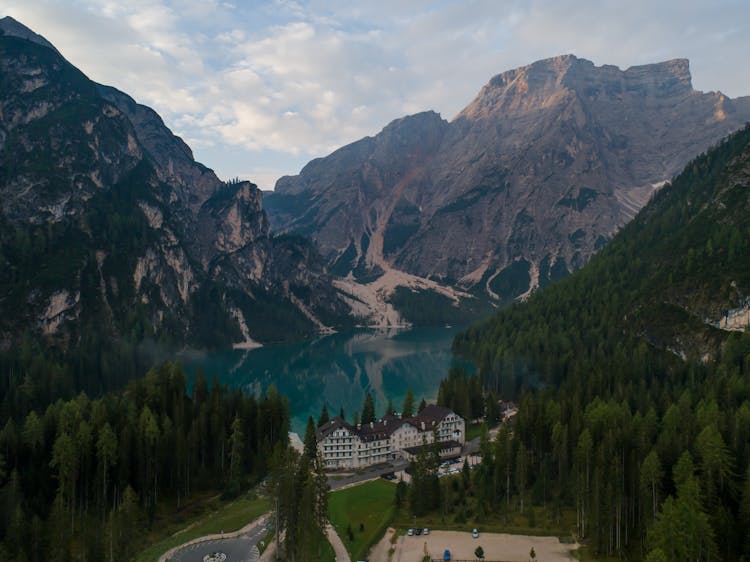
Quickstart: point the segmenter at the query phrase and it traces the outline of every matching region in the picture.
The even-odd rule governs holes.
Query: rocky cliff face
[[[488,294],[497,301],[509,301],[579,267],[649,200],[652,193],[692,158],[750,119],[750,98],[730,99],[718,92],[702,93],[692,88],[687,59],[619,70],[567,55],[538,62],[495,76],[450,124],[429,112],[394,121],[373,138],[366,138],[306,165],[299,176],[280,178],[274,193],[266,198],[272,229],[310,234],[337,273],[362,275],[391,267],[447,285]]]
[[[7,345],[25,329],[73,345],[92,330],[113,338],[154,338],[171,342],[213,346],[300,336],[348,321],[349,308],[333,289],[320,257],[307,242],[291,237],[271,238],[258,187],[248,182],[225,184],[209,169],[194,161],[188,145],[169,131],[156,113],[115,89],[93,83],[60,56],[47,42],[8,17],[0,24],[0,130],[0,308],[0,339]]]

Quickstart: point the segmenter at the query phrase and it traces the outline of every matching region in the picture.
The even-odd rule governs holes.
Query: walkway
[[[351,562],[349,555],[345,547],[343,542],[335,530],[332,525],[328,524],[326,528],[327,537],[334,550],[336,558],[336,562]]]

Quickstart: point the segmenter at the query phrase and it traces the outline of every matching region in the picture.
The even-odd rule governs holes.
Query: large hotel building
[[[465,423],[463,419],[448,408],[435,405],[428,405],[414,417],[404,418],[393,415],[386,415],[378,421],[363,425],[353,426],[338,416],[317,429],[318,448],[322,455],[326,468],[358,468],[385,462],[399,458],[410,458],[418,447],[433,442],[435,436],[440,443],[441,457],[458,452],[465,440]]]

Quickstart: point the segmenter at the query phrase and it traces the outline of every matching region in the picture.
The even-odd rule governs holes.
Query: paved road
[[[382,475],[399,471],[404,469],[408,466],[408,462],[404,461],[390,461],[390,462],[363,469],[357,469],[357,471],[347,476],[341,476],[336,473],[329,474],[328,483],[331,490],[336,490],[352,484],[380,477]]]
[[[216,539],[188,546],[177,552],[171,559],[175,562],[203,562],[204,556],[213,552],[222,552],[227,555],[226,562],[249,562],[258,560],[259,554],[257,543],[265,534],[265,526],[261,524],[252,529],[242,536],[236,538],[222,539]]]

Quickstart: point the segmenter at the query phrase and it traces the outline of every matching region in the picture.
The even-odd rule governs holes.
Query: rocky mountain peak
[[[42,36],[34,32],[30,29],[10,16],[7,16],[0,19],[0,35],[7,35],[24,39],[57,51],[53,44],[48,41]]]
[[[716,92],[702,93],[692,88],[688,59],[677,59],[622,69],[613,65],[599,65],[567,53],[498,74],[485,85],[471,103],[448,124],[431,111],[396,120],[375,136],[360,140],[306,166],[299,175],[282,179],[268,198],[272,230],[310,234],[337,273],[367,276],[366,264],[377,264],[381,270],[393,269],[485,295],[500,303],[530,294],[532,290],[579,267],[639,211],[657,187],[667,181],[693,157],[750,119],[748,98],[731,99]]]
[[[607,97],[612,101],[635,95],[660,98],[689,95],[693,91],[688,59],[675,59],[658,63],[630,67],[624,71],[613,65],[597,66],[589,60],[567,54],[545,59],[496,75],[481,90],[477,96],[456,118],[474,120],[490,116],[496,112],[524,113],[539,110],[569,98],[571,94],[591,98]]]
[[[570,72],[581,74],[577,67],[587,65],[593,67],[593,63],[584,59],[579,59],[573,55],[569,54],[541,60],[528,65],[507,71],[493,77],[480,91],[474,100],[457,116],[456,120],[466,119],[473,120],[485,118],[497,112],[512,112],[525,111],[543,104],[566,89],[565,79]]]
[[[693,93],[692,80],[689,65],[689,59],[679,58],[658,63],[635,66],[629,68],[623,72],[623,78],[626,84],[632,89],[641,89],[650,94],[665,96],[679,94]]]
[[[188,146],[167,128],[159,115],[118,90],[92,82],[35,33],[6,17],[0,35],[0,226],[0,348],[7,348],[25,330],[68,347],[83,342],[93,325],[103,340],[130,339],[135,343],[146,336],[169,343],[217,347],[301,337],[326,328],[318,316],[335,325],[348,323],[350,308],[332,287],[320,256],[305,241],[292,237],[271,239],[260,190],[250,182],[223,182],[208,168],[195,161]]]

